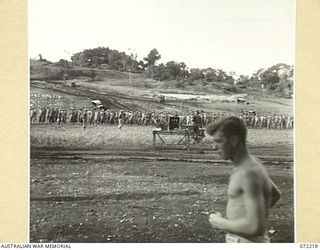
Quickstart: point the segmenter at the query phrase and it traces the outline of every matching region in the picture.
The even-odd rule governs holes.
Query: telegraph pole
[[[136,52],[134,56],[133,51],[135,51],[134,49],[128,48],[129,53],[132,60],[129,67],[129,86],[133,85],[132,84],[132,66],[133,62],[137,59],[137,55]]]

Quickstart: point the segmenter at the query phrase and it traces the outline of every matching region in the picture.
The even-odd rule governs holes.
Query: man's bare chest
[[[229,181],[228,194],[229,197],[232,198],[240,198],[242,196],[243,190],[241,187],[241,179],[239,174],[232,174]]]

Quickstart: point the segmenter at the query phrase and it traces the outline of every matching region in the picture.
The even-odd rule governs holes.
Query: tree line
[[[129,55],[123,52],[105,47],[99,47],[92,49],[86,49],[81,52],[73,54],[71,58],[72,64],[82,67],[102,68],[106,69],[131,72],[144,74],[148,77],[160,81],[175,81],[181,84],[195,84],[199,83],[206,84],[215,83],[236,84],[240,87],[259,86],[268,90],[273,91],[283,92],[287,91],[288,96],[293,90],[293,66],[280,63],[273,66],[267,69],[260,69],[250,76],[242,75],[235,77],[235,72],[226,72],[221,69],[208,68],[204,69],[196,68],[188,68],[184,62],[168,61],[170,62],[157,64],[161,57],[157,49],[153,49],[141,60],[137,60],[137,55],[132,53]],[[58,63],[62,66],[67,64],[65,60],[61,59]]]

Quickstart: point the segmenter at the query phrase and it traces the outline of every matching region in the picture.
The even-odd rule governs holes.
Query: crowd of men
[[[152,125],[157,126],[166,125],[169,117],[173,116],[180,117],[179,121],[180,125],[192,125],[195,114],[201,118],[201,127],[204,127],[221,117],[234,115],[242,119],[248,128],[283,129],[292,129],[294,124],[293,116],[284,114],[266,113],[259,114],[255,112],[251,111],[242,110],[238,113],[224,112],[217,113],[201,111],[194,111],[178,113],[179,112],[144,112],[136,111],[114,110],[86,109],[70,109],[70,112],[64,109],[43,107],[38,109],[34,108],[31,108],[30,113],[30,123],[52,124],[56,124],[60,126],[67,123],[74,124],[81,124],[84,128],[89,125],[117,125],[120,130],[123,125],[136,125],[140,126],[147,125]]]

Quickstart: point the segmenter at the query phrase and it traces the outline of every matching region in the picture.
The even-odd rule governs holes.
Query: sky
[[[39,53],[46,59],[53,62],[63,59],[69,60],[72,55],[81,51],[98,47],[107,47],[131,54],[137,54],[138,61],[147,56],[152,49],[156,48],[161,56],[159,63],[165,63],[169,61],[183,62],[190,68],[209,68],[221,69],[228,73],[233,71],[237,74],[250,75],[259,69],[270,67],[278,63],[286,63],[294,66],[295,50],[295,0],[161,0],[34,0],[28,0],[28,45],[30,58],[38,58]]]

